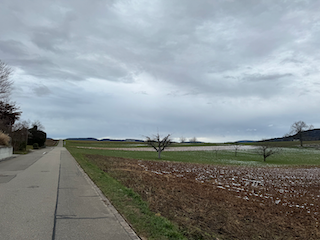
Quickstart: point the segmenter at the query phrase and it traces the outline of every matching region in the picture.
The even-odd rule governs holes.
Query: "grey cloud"
[[[39,78],[42,79],[49,79],[47,80],[54,79],[63,80],[67,79],[74,80],[82,80],[84,79],[81,75],[66,71],[68,69],[63,69],[59,67],[58,62],[52,61],[52,59],[46,58],[39,56],[34,56],[31,58],[27,58],[18,60],[18,58],[15,62],[14,65],[15,65],[23,69],[26,73]]]
[[[13,40],[0,40],[0,51],[1,51],[3,55],[7,55],[8,58],[18,57],[25,56],[29,53],[28,52],[27,48],[24,44],[19,41]]]
[[[39,85],[41,86],[37,86],[33,88],[33,92],[39,97],[46,96],[51,93],[50,89],[47,86],[43,85]]]
[[[37,27],[32,31],[33,33],[32,41],[40,48],[44,50],[47,50],[59,53],[63,52],[59,49],[59,45],[64,42],[68,40],[68,34],[59,27]]]
[[[292,57],[290,58],[285,58],[284,61],[283,59],[281,63],[285,64],[288,63],[293,63],[299,65],[300,65],[305,61],[295,58],[296,57]]]
[[[263,74],[257,73],[259,74],[243,74],[245,75],[241,78],[244,80],[247,81],[276,81],[287,77],[291,77],[294,75],[290,73],[280,74]]]
[[[51,105],[50,109],[41,109],[45,114],[47,123],[55,126],[51,119],[73,130],[68,132],[76,135],[80,127],[84,136],[94,134],[98,138],[105,135],[120,136],[128,135],[137,136],[156,130],[157,126],[166,131],[189,137],[201,135],[205,137],[239,135],[250,138],[260,138],[283,133],[284,126],[290,124],[293,117],[299,115],[314,119],[315,106],[308,104],[306,109],[300,110],[302,102],[311,97],[318,103],[316,92],[320,90],[315,83],[319,73],[317,68],[320,57],[318,46],[320,39],[318,28],[320,6],[318,1],[257,1],[251,0],[237,1],[185,0],[169,1],[128,1],[124,0],[102,1],[75,0],[54,2],[36,0],[29,3],[14,0],[4,2],[0,11],[0,51],[4,60],[23,71],[19,81],[38,80],[43,85],[35,86],[34,99],[26,99],[17,93],[17,101],[23,100],[23,111],[35,115],[40,113],[33,107],[37,97],[41,96],[43,102]],[[99,89],[93,94],[89,86],[84,84],[88,89],[78,87],[90,79],[104,80],[102,88],[110,88],[113,94],[107,93]],[[301,84],[304,80],[307,72],[309,84]],[[264,130],[271,122],[276,128]],[[292,95],[297,96],[302,93],[298,102]],[[96,124],[90,126],[93,116]],[[258,129],[248,133],[246,129]],[[67,121],[78,123],[72,126]],[[25,91],[23,86],[18,91]]]
[[[133,93],[137,94],[147,95],[149,94],[145,91],[140,91],[136,92]]]

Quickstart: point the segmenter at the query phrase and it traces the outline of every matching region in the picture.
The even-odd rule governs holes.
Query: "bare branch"
[[[13,72],[11,68],[6,64],[0,60],[0,98],[1,100],[6,99],[8,98],[11,92],[13,82],[14,81],[10,80],[10,76],[12,73]]]
[[[16,120],[19,120],[21,113],[21,111],[19,111],[19,107],[16,106],[15,103],[11,103],[5,102],[0,100],[0,127],[3,131],[7,133],[11,133],[12,127]]]
[[[301,147],[303,146],[303,132],[307,130],[313,129],[313,125],[308,126],[304,121],[298,121],[293,123],[290,130],[290,134],[295,135],[299,138]]]
[[[36,130],[43,131],[45,128],[44,127],[39,120],[35,120],[32,124],[32,127],[36,127],[38,129]]]
[[[241,146],[242,145],[233,145],[233,147],[235,151],[235,158],[237,155],[239,149],[240,151]]]
[[[30,125],[30,122],[25,120],[23,121],[17,121],[12,127],[12,131],[15,132],[13,131],[18,131],[24,129],[28,129]]]
[[[280,149],[275,147],[273,147],[267,144],[265,144],[260,146],[259,146],[257,150],[257,154],[262,155],[264,159],[265,162],[267,158],[272,155],[279,153]]]
[[[168,134],[165,138],[164,136],[163,140],[158,132],[153,138],[151,138],[147,136],[146,138],[146,142],[148,145],[153,147],[158,153],[158,157],[160,160],[161,156],[161,152],[167,147],[171,144],[170,134]]]
[[[150,138],[151,137],[146,137],[146,141],[149,146],[152,146],[158,153],[157,144],[156,146],[157,142],[155,140]]]

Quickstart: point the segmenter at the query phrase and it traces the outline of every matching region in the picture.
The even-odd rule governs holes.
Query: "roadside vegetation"
[[[163,151],[160,162],[155,152],[93,149],[83,147],[116,148],[146,147],[143,143],[114,142],[93,142],[67,141],[67,148],[87,173],[96,183],[124,217],[130,222],[138,234],[148,239],[217,239],[320,239],[319,223],[320,183],[320,152],[317,148],[320,142],[305,142],[304,148],[299,147],[299,142],[285,142],[271,143],[275,147],[282,149],[278,153],[270,156],[264,161],[263,156],[257,154],[256,148],[247,149],[230,147],[230,150],[192,151]],[[149,223],[160,220],[159,224]],[[196,143],[191,146],[204,146]],[[254,146],[260,143],[250,143]]]
[[[35,145],[26,145],[25,147],[19,150],[18,148],[18,150],[14,150],[14,154],[26,154],[30,152],[32,150],[37,149],[33,146]],[[42,147],[50,147],[57,146],[57,145],[59,141],[60,140],[46,139],[45,145]],[[39,147],[38,148],[39,150]]]
[[[140,195],[136,193],[131,189],[127,187],[104,171],[97,165],[89,160],[88,159],[85,154],[85,150],[79,150],[70,146],[70,142],[67,142],[66,146],[69,151],[75,158],[83,169],[101,190],[110,201],[131,225],[139,235],[145,239],[153,239],[157,240],[172,239],[187,239],[178,231],[178,227],[159,214],[155,213],[150,210],[147,202],[142,199]]]
[[[4,133],[0,130],[0,145],[5,146],[9,146],[10,141],[10,137],[8,135]]]

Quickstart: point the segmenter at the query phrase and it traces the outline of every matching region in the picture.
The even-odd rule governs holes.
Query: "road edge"
[[[130,225],[115,208],[110,202],[108,199],[96,185],[81,167],[77,161],[72,157],[76,164],[79,170],[87,181],[98,195],[99,195],[100,199],[104,204],[112,213],[116,218],[120,224],[128,234],[132,240],[141,240],[141,239],[135,232]],[[72,156],[70,152],[65,148],[68,153]]]

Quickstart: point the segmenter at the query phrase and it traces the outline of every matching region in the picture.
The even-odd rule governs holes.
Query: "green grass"
[[[140,147],[144,147],[148,146],[144,143],[140,142],[133,142],[109,141],[87,141],[69,140],[67,140],[68,144],[73,146],[73,145],[77,146],[92,147],[112,148],[125,148]]]
[[[32,145],[27,145],[26,150],[27,151],[14,151],[14,154],[26,154],[30,152],[31,149],[32,151],[33,147]]]
[[[170,152],[163,151],[161,155],[161,160],[168,161],[173,161],[194,163],[209,164],[243,165],[261,166],[276,165],[320,165],[320,150],[305,148],[295,148],[291,146],[291,148],[281,148],[281,151],[277,154],[268,157],[266,162],[263,161],[263,157],[257,154],[255,150],[239,150],[236,157],[234,150],[208,151],[202,151]],[[159,160],[155,151],[151,152],[143,151],[129,151],[109,150],[87,149],[76,149],[75,147],[80,145],[75,142],[68,142],[68,146],[81,154],[97,154],[107,156],[111,156],[147,160]]]
[[[93,163],[86,160],[85,154],[94,154],[145,160],[158,160],[156,151],[137,151],[107,150],[76,148],[77,146],[88,147],[100,147],[105,148],[110,147],[114,148],[133,147],[145,147],[145,143],[115,142],[102,142],[80,141],[66,141],[66,147],[79,163],[84,170],[108,198],[122,215],[128,220],[138,234],[149,239],[184,239],[183,234],[179,232],[178,228],[168,220],[150,211],[146,202],[143,201],[140,196],[131,190],[125,187],[100,169]],[[267,158],[266,162],[263,161],[263,157],[257,154],[255,150],[239,150],[236,157],[234,150],[206,151],[166,152],[162,152],[162,161],[173,161],[191,163],[210,164],[229,165],[252,166],[262,167],[263,166],[286,166],[313,165],[320,166],[320,150],[309,148],[301,148],[297,147],[297,142],[286,142],[284,143],[273,143],[275,147],[282,147],[280,152]],[[215,144],[174,144],[177,146],[209,146]],[[313,144],[319,144],[319,142],[305,142],[306,146]],[[255,143],[249,145],[257,145]]]
[[[72,148],[68,147],[70,142],[67,142],[67,148],[84,170],[116,208],[130,223],[138,234],[141,236],[147,237],[147,239],[163,240],[168,239],[176,240],[181,239],[185,239],[176,226],[167,219],[157,215],[149,210],[148,204],[141,199],[141,197],[132,190],[124,186],[104,172],[96,165],[86,160],[84,155],[88,150]]]
[[[135,142],[115,141],[87,141],[71,140],[67,140],[70,145],[73,145],[85,147],[91,147],[112,148],[123,148],[148,147],[147,143],[141,142]],[[196,146],[213,146],[222,145],[224,144],[206,143],[173,143],[169,146],[173,147],[177,147]]]

